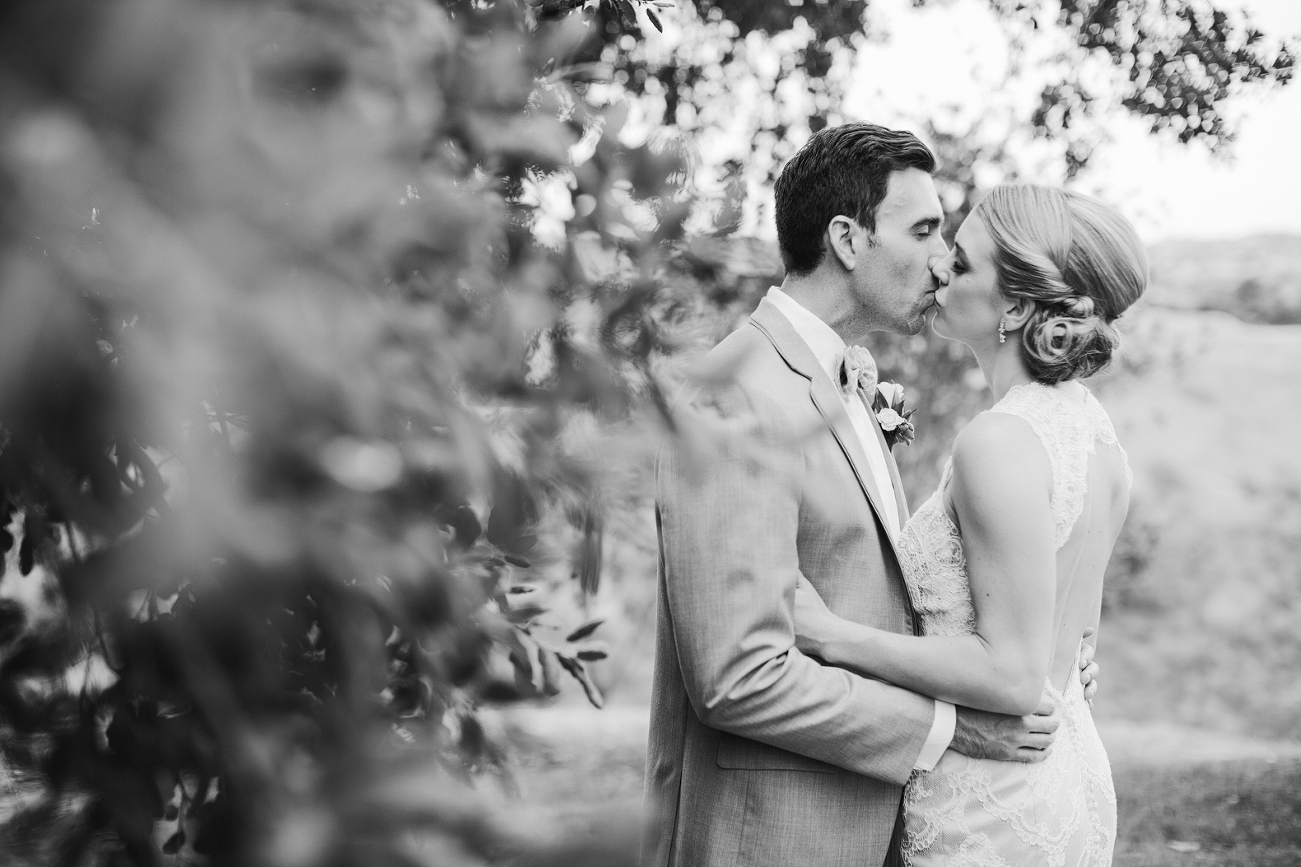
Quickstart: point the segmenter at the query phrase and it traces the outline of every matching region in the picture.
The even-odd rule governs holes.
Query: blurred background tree
[[[571,842],[494,795],[505,747],[481,707],[555,694],[567,677],[596,705],[618,665],[599,671],[611,629],[586,616],[584,597],[606,576],[653,569],[643,481],[680,372],[673,359],[708,347],[742,319],[781,272],[771,243],[738,234],[764,220],[758,193],[809,131],[839,120],[846,65],[863,40],[879,39],[867,1],[814,3],[469,2],[305,0],[14,0],[0,7],[0,469],[6,566],[0,602],[0,698],[5,863],[321,865],[629,862],[627,841]],[[990,169],[1015,177],[1018,167],[996,129],[1055,142],[1064,174],[1080,171],[1099,136],[1098,106],[1112,98],[1183,141],[1228,141],[1219,103],[1244,87],[1288,80],[1293,56],[1242,21],[1196,0],[993,5],[1041,98],[1025,117],[1010,109],[973,127],[930,127],[954,226]],[[916,418],[927,437],[901,455],[914,498],[957,427],[981,400],[965,353],[915,339],[875,344],[884,372],[926,397]],[[1030,63],[1028,31],[1053,30],[1052,63]]]
[[[1004,180],[1067,181],[1085,170],[1118,112],[1142,118],[1153,134],[1214,151],[1229,150],[1236,132],[1224,106],[1250,90],[1284,85],[1292,79],[1295,46],[1262,33],[1245,13],[1205,0],[1105,0],[1061,2],[987,0],[1004,43],[990,50],[1007,56],[999,90],[976,104],[953,107],[937,115],[907,118],[940,157],[937,181],[947,213],[950,237],[985,188]],[[611,84],[596,98],[636,100],[640,120],[663,140],[685,142],[697,197],[697,218],[688,225],[705,235],[767,234],[771,223],[771,186],[783,162],[814,130],[846,120],[845,102],[859,53],[892,38],[879,1],[773,3],[710,1],[685,3],[640,23],[663,28],[666,38],[637,40],[631,31],[610,42],[591,42],[584,57],[603,66]],[[901,340],[880,336],[871,343],[885,370],[926,397],[916,420],[930,434],[900,456],[903,475],[913,500],[932,489],[952,436],[979,405],[983,384],[968,353],[943,341]],[[713,260],[724,272],[738,259],[718,244]],[[913,8],[954,7],[954,0],[908,0]],[[615,7],[602,5],[596,16],[613,33]],[[769,280],[744,280],[739,284],[761,294]],[[759,298],[754,293],[738,308],[747,315]],[[893,123],[896,110],[882,106],[885,123]]]
[[[1145,118],[1153,131],[1214,148],[1233,140],[1234,129],[1222,110],[1226,99],[1252,86],[1289,79],[1295,58],[1291,48],[1262,34],[1245,14],[1206,0],[987,0],[1001,26],[1010,58],[1009,86],[1028,85],[1031,98],[1010,134],[1026,134],[1057,140],[1069,175],[1083,168],[1105,132],[1105,113],[1118,106]],[[773,178],[780,165],[810,132],[843,120],[842,105],[856,53],[873,42],[888,41],[891,33],[875,13],[880,1],[765,3],[748,0],[699,0],[646,20],[668,33],[668,39],[637,42],[628,11],[612,4],[600,6],[597,16],[611,34],[621,26],[630,30],[617,40],[591,44],[586,57],[606,64],[617,86],[644,99],[651,122],[710,140],[722,153],[713,168],[727,171],[737,159]],[[909,0],[914,9],[953,6],[955,0]]]

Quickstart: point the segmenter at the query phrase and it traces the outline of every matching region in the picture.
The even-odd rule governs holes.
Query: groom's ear
[[[1016,331],[1024,327],[1037,310],[1037,305],[1035,301],[1027,298],[1008,299],[1008,305],[1005,309],[1003,320],[1006,331]]]
[[[837,258],[846,270],[852,271],[857,266],[861,243],[856,243],[860,230],[857,222],[843,215],[837,215],[831,219],[828,225],[826,235],[826,243],[832,255]]]

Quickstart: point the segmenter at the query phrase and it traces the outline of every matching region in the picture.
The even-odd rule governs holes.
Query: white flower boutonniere
[[[910,419],[915,410],[906,408],[903,387],[895,382],[879,382],[873,394],[872,408],[881,427],[888,448],[893,449],[896,444],[901,442],[905,445],[911,444],[916,433]]]

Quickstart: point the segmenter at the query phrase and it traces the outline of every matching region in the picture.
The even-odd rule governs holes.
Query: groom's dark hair
[[[799,275],[810,273],[820,264],[824,254],[823,236],[832,218],[841,215],[852,218],[874,235],[876,213],[886,195],[890,174],[911,167],[933,174],[937,163],[931,151],[913,134],[859,121],[818,131],[785,165],[775,185],[775,217],[782,260],[787,271]]]

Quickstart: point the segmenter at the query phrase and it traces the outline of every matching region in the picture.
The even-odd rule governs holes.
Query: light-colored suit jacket
[[[913,632],[912,611],[891,539],[879,518],[879,502],[865,456],[839,394],[789,320],[766,299],[747,322],[705,358],[717,385],[701,391],[683,425],[701,424],[715,435],[709,448],[686,436],[663,451],[656,471],[659,556],[657,638],[646,783],[649,820],[642,867],[840,867],[876,867],[884,862],[905,783],[933,724],[933,700],[823,664],[794,647],[793,598],[798,574],[806,576],[835,614],[896,633]],[[888,460],[903,522],[907,515],[894,461]]]

